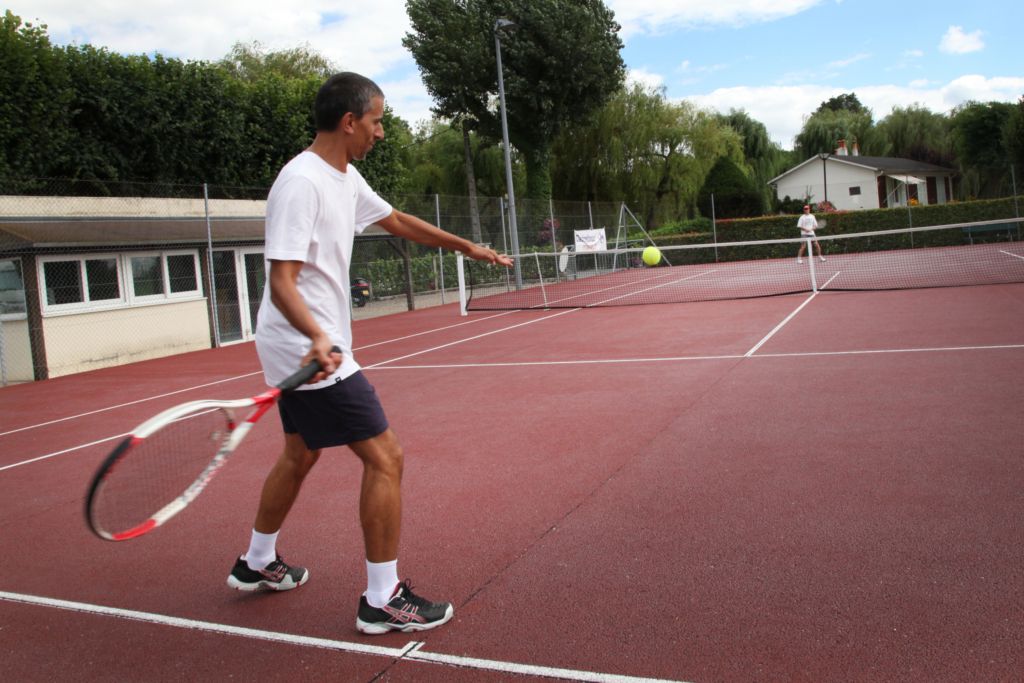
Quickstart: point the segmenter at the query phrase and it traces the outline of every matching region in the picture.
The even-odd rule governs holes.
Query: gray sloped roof
[[[829,159],[839,163],[848,163],[863,166],[887,173],[922,173],[929,172],[937,174],[955,173],[954,169],[947,168],[932,164],[903,158],[866,156],[833,156]]]
[[[957,174],[957,170],[905,158],[853,155],[841,155],[831,154],[827,158],[828,162],[845,164],[857,166],[885,174],[913,174],[950,175]],[[820,163],[823,159],[821,155],[815,155],[789,169],[768,181],[767,184],[774,185],[782,178],[811,163]]]
[[[221,200],[115,197],[31,196],[0,195],[0,251],[28,251],[34,249],[58,248],[121,249],[205,245],[208,240],[208,214],[210,240],[216,245],[224,245],[263,242],[265,226],[265,201],[245,200]],[[372,224],[357,238],[392,237],[380,225]]]
[[[205,219],[185,218],[143,218],[129,219],[117,217],[87,219],[63,218],[34,219],[26,218],[10,218],[0,221],[0,248],[109,247],[121,248],[135,246],[146,248],[175,245],[202,244],[207,243],[207,227]],[[212,220],[210,226],[212,241],[216,244],[263,241],[264,237],[264,220],[261,216],[247,219]]]

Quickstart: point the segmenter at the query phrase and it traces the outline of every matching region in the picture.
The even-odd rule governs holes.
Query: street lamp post
[[[831,155],[830,153],[823,153],[821,157],[823,161],[823,184],[824,200],[827,204],[828,201],[827,186],[827,161]]]
[[[494,28],[496,51],[497,70],[503,141],[508,200],[511,244],[513,254],[516,289],[522,289],[522,278],[519,255],[518,229],[515,204],[514,187],[512,172],[511,157],[508,129],[501,57],[500,29],[515,26],[514,22],[500,18],[496,20]]]

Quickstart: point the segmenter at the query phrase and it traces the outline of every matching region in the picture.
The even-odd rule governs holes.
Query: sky
[[[1024,96],[1024,54],[1020,47],[1020,28],[1024,23],[1024,4],[1018,0],[693,0],[605,0],[622,26],[623,56],[630,80],[665,89],[665,96],[720,113],[741,109],[766,126],[772,140],[789,150],[808,115],[828,98],[852,91],[879,121],[897,107],[918,105],[941,114],[969,100],[1015,102]],[[414,126],[430,117],[431,103],[411,54],[400,43],[410,27],[403,0],[378,0],[356,3],[337,0],[63,0],[7,0],[4,7],[28,22],[46,24],[51,41],[58,44],[90,44],[124,54],[161,54],[186,60],[218,60],[236,43],[258,41],[270,50],[309,45],[341,70],[357,71],[379,82],[394,112]]]

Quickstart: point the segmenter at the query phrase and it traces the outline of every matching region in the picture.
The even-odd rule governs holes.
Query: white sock
[[[249,549],[242,557],[252,571],[258,571],[263,569],[276,559],[276,542],[279,532],[275,532],[271,534],[266,534],[258,532],[254,529],[252,533]]]
[[[397,570],[397,559],[388,562],[376,563],[366,560],[367,574],[367,589],[364,594],[371,607],[382,608],[389,602],[399,582]]]

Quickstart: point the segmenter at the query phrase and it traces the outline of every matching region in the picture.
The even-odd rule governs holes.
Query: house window
[[[46,260],[42,262],[42,272],[47,307],[73,306],[94,303],[104,304],[123,301],[119,284],[118,259],[113,256],[69,258]]]
[[[0,259],[0,316],[23,317],[26,313],[24,284],[22,275],[20,259]]]
[[[48,313],[100,309],[123,306],[144,305],[175,299],[199,298],[203,295],[200,288],[198,255],[196,251],[175,251],[96,256],[58,257],[46,259],[41,262],[40,275],[46,294],[44,310]]]
[[[130,256],[130,264],[132,289],[134,297],[160,296],[164,295],[163,282],[163,269],[161,256]]]
[[[133,300],[144,300],[148,303],[154,300],[199,296],[198,258],[195,251],[187,252],[157,252],[127,255],[127,260]]]
[[[194,253],[174,254],[166,256],[169,290],[171,294],[196,293],[198,289],[198,282],[196,257]]]
[[[859,186],[851,186],[849,189],[849,195],[852,196],[856,196],[861,194],[861,187]]]

